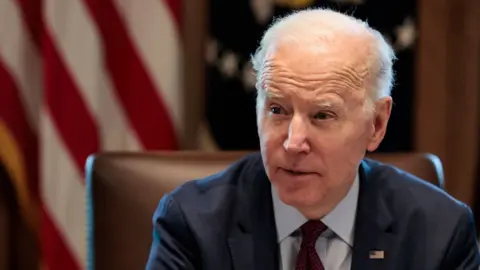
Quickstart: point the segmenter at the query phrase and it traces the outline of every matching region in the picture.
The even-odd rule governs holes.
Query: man
[[[163,197],[154,218],[154,240],[146,269],[308,269],[312,270],[321,269],[403,269],[422,270],[445,269],[478,269],[480,261],[472,215],[468,207],[426,182],[398,169],[364,158],[366,151],[374,151],[383,139],[392,107],[391,96],[393,51],[380,34],[361,21],[330,10],[314,9],[298,12],[279,20],[267,30],[252,61],[257,73],[257,121],[262,155],[255,154],[247,156],[224,171],[204,179],[189,182]]]

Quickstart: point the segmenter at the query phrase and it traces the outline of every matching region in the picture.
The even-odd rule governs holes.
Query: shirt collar
[[[357,172],[355,180],[347,194],[333,210],[322,219],[322,222],[332,231],[346,243],[350,246],[353,246],[354,234],[354,229],[359,189],[359,176]],[[279,243],[303,225],[307,220],[297,209],[282,202],[279,198],[275,188],[272,185],[272,196],[277,233],[277,239]]]

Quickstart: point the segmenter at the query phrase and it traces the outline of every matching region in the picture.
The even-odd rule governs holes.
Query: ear
[[[375,102],[375,109],[373,123],[373,132],[368,145],[367,148],[368,151],[371,152],[375,151],[378,147],[386,134],[387,126],[391,114],[392,104],[392,98],[389,96],[381,99]]]

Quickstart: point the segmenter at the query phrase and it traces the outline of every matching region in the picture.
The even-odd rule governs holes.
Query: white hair
[[[379,32],[372,28],[365,22],[348,15],[343,14],[329,9],[316,8],[299,11],[274,21],[264,34],[259,47],[252,57],[252,65],[256,74],[257,82],[257,93],[263,90],[261,84],[261,77],[263,72],[266,55],[270,47],[275,43],[283,41],[293,41],[302,45],[297,48],[320,51],[325,48],[324,45],[340,34],[345,33],[362,33],[364,39],[369,38],[371,50],[368,60],[367,66],[373,85],[369,92],[370,102],[374,103],[378,99],[391,95],[391,90],[394,82],[393,63],[396,58],[394,51]],[[259,101],[257,97],[257,106]]]

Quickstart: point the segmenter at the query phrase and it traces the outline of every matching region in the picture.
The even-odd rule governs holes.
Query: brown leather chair
[[[89,223],[88,242],[88,260],[87,264],[89,269],[144,269],[147,260],[152,239],[152,216],[163,194],[170,191],[185,181],[202,177],[220,171],[247,153],[245,152],[226,152],[212,153],[190,152],[171,152],[169,153],[105,153],[90,157],[86,165],[87,187],[87,202],[89,206],[88,218]],[[434,184],[443,188],[443,175],[441,162],[436,156],[425,154],[373,154],[369,157],[392,164]]]

